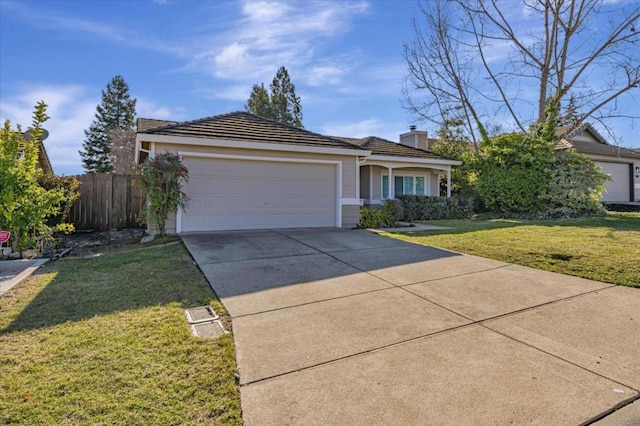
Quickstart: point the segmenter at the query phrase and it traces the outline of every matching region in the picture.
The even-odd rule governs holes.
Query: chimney
[[[400,143],[407,146],[424,150],[428,150],[428,136],[426,131],[418,130],[415,125],[410,125],[408,133],[404,133],[400,135]]]

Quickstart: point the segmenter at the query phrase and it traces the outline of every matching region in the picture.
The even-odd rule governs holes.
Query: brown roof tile
[[[416,158],[434,159],[443,160],[451,160],[450,158],[428,151],[408,146],[398,143],[373,136],[362,138],[362,139],[339,137],[339,139],[371,151],[375,155],[379,155],[398,156]]]
[[[636,152],[633,150],[611,145],[588,141],[580,141],[572,140],[568,142],[580,153],[608,155],[619,157],[632,158],[640,159],[640,153]]]
[[[136,123],[137,131],[140,133],[144,132],[150,129],[170,125],[174,125],[178,123],[174,121],[160,120],[154,119],[138,118]]]
[[[144,127],[145,121],[158,121],[143,119],[143,130],[138,129],[138,133],[173,136],[245,141],[252,141],[265,143],[302,145],[320,147],[356,150],[360,148],[345,141],[311,132],[303,129],[287,125],[260,117],[246,112],[239,111],[195,120],[152,127]]]

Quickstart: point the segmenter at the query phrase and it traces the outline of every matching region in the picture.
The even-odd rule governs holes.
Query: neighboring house
[[[245,112],[236,112],[182,123],[139,119],[136,143],[136,159],[139,163],[149,156],[168,151],[180,154],[189,172],[189,181],[183,189],[190,199],[187,211],[179,211],[167,224],[167,232],[183,232],[244,229],[312,227],[353,227],[358,223],[360,204],[381,204],[381,198],[393,198],[394,194],[413,192],[438,195],[436,173],[450,176],[451,166],[460,163],[422,150],[375,138],[348,140],[322,135],[262,118]]]
[[[640,201],[640,153],[633,150],[619,147],[610,144],[587,122],[571,130],[567,128],[559,128],[558,132],[562,138],[555,149],[565,149],[572,148],[588,157],[601,167],[604,172],[612,176],[605,184],[606,191],[601,200],[608,203],[614,203]]]
[[[51,163],[44,145],[41,141],[40,146],[38,162],[38,167],[42,169],[45,174],[54,174]]]
[[[43,129],[43,134],[40,141],[39,146],[38,157],[38,161],[36,165],[38,168],[42,169],[45,174],[54,174],[50,160],[47,153],[43,141],[49,136],[49,132]],[[29,129],[22,135],[29,140],[31,140],[31,134]]]

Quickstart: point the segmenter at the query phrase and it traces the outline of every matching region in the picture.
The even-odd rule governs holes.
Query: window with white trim
[[[393,175],[394,193],[396,195],[430,195],[428,186],[429,182],[428,175]],[[389,179],[388,175],[382,175],[382,199],[389,199]]]

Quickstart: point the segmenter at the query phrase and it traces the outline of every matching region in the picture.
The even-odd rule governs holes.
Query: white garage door
[[[630,184],[629,164],[619,163],[613,163],[596,161],[595,163],[602,168],[603,172],[611,175],[611,180],[607,180],[604,184],[608,191],[604,193],[602,200],[608,202],[626,202],[630,201]]]
[[[337,189],[336,164],[280,162],[192,157],[184,156],[183,161],[189,172],[189,181],[184,190],[190,198],[188,207],[181,217],[182,232],[222,230],[301,227],[336,227]]]

